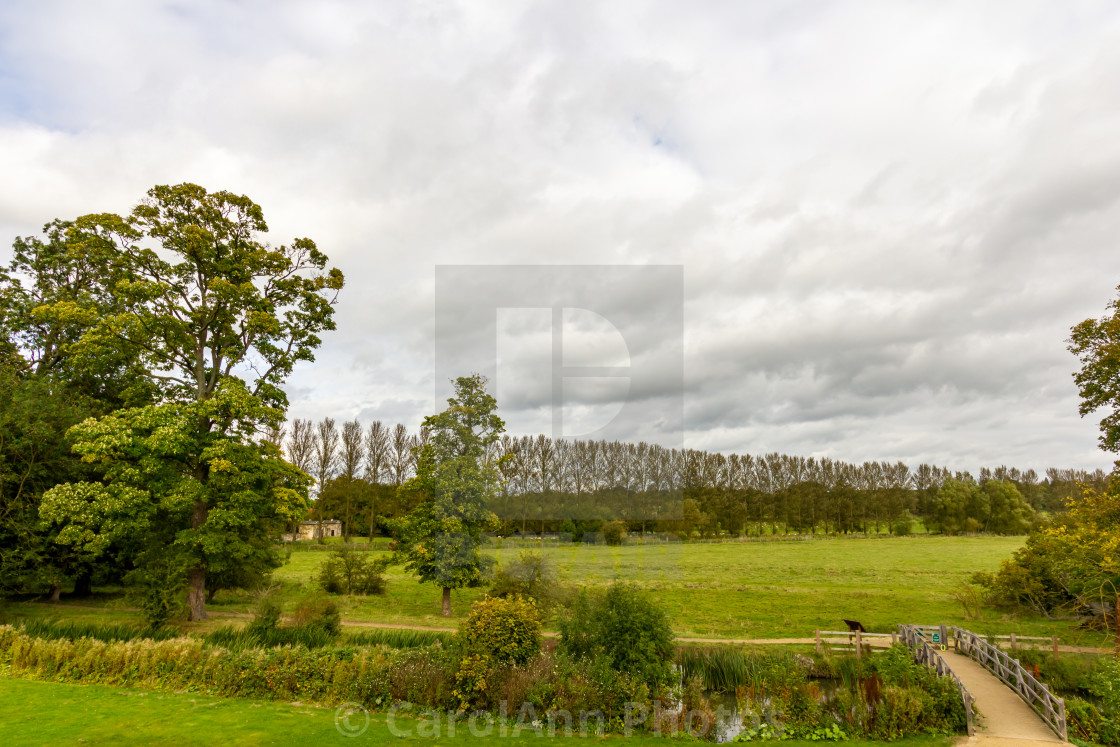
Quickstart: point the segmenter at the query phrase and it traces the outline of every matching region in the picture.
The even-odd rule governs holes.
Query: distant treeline
[[[773,453],[759,456],[672,449],[642,442],[555,440],[543,435],[519,437],[504,435],[497,448],[504,484],[493,509],[504,522],[503,533],[596,531],[604,521],[624,520],[632,532],[661,531],[692,536],[840,533],[909,533],[918,519],[931,533],[1025,533],[1038,512],[1060,511],[1081,482],[1103,489],[1106,472],[1048,469],[1044,475],[1003,466],[981,469],[977,476],[923,463],[913,468],[901,462],[865,462],[861,464]],[[398,488],[413,475],[416,451],[427,439],[424,429],[412,434],[402,423],[390,427],[377,420],[365,428],[355,420],[341,424],[328,417],[318,423],[298,419],[268,437],[283,448],[286,458],[316,479],[318,490],[311,518],[341,519],[346,535],[385,535],[385,520],[403,515],[425,497]]]

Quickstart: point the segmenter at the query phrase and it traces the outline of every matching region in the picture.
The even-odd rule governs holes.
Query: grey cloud
[[[743,452],[774,450],[854,459],[926,459],[969,468],[1000,461],[1026,467],[1107,465],[1096,448],[1094,422],[1079,420],[1064,339],[1073,322],[1100,314],[1120,279],[1114,232],[1120,223],[1120,100],[1120,11],[1112,3],[948,3],[922,9],[894,3],[802,2],[776,4],[536,2],[520,5],[452,2],[127,4],[112,11],[80,3],[8,3],[0,11],[0,170],[0,228],[7,237],[35,232],[48,219],[104,210],[127,211],[151,184],[189,180],[249,194],[263,206],[277,243],[310,235],[347,275],[335,333],[327,335],[316,366],[300,366],[289,384],[293,416],[403,420],[413,429],[436,403],[434,271],[438,264],[680,264],[685,270],[685,409],[689,445]],[[680,343],[657,333],[666,320],[656,295],[591,279],[583,287],[607,316],[646,330],[631,342],[632,364]],[[641,404],[616,425],[638,438],[666,438],[672,374],[635,382],[628,397]],[[510,421],[533,422],[544,405],[540,386],[509,386]],[[453,327],[459,346],[478,342],[479,329]],[[584,406],[604,399],[591,389],[575,399]]]

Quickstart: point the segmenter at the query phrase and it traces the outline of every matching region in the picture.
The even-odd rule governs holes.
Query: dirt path
[[[678,637],[674,640],[680,643],[717,645],[813,645],[817,640],[813,637],[759,638],[720,638]],[[390,623],[343,620],[342,625],[350,627],[384,629],[429,631],[454,633],[458,629],[454,627],[428,626],[404,623]],[[130,607],[101,607],[94,605],[87,605],[63,603],[35,602],[41,605],[58,609],[112,610],[128,612],[139,612],[139,609]],[[1060,645],[1059,651],[1064,652],[1095,653],[1110,653],[1111,649]],[[208,610],[209,616],[240,619],[249,619],[253,615],[248,613]],[[867,637],[862,640],[865,645],[875,647],[888,647],[892,644],[889,638],[879,637]],[[830,645],[847,645],[850,640],[846,637],[822,637],[821,642]],[[542,633],[546,637],[557,637],[558,633],[547,631]]]
[[[938,653],[972,694],[981,717],[977,726],[977,736],[982,737],[1019,740],[1029,740],[1041,743],[1062,743],[1060,739],[1048,728],[1042,720],[1020,697],[986,669],[967,656],[951,651],[943,651]]]

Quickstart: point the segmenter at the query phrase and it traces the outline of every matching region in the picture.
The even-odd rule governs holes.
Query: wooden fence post
[[[822,648],[821,635],[819,628],[815,630],[815,639],[816,651],[819,656],[822,652]]]
[[[1017,643],[1016,635],[1013,631],[1010,635],[1010,644],[1012,649],[1016,649]]]
[[[857,661],[861,660],[862,656],[862,637],[861,632],[858,628],[855,632],[856,655]]]
[[[1057,659],[1059,655],[1059,647],[1058,640],[1059,640],[1057,636],[1053,636],[1052,640],[1053,652],[1055,659]]]

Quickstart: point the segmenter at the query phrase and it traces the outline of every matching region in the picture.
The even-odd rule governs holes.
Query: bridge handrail
[[[975,732],[975,716],[974,699],[971,693],[952,669],[925,638],[920,629],[916,626],[901,624],[897,627],[900,640],[914,651],[915,660],[926,665],[935,670],[937,675],[949,677],[956,685],[960,694],[966,715],[967,734],[972,737]]]
[[[1063,741],[1068,741],[1066,713],[1064,700],[1051,693],[1047,685],[1040,682],[1015,659],[974,633],[954,626],[950,628],[953,635],[955,648],[965,654],[984,667],[1019,695]]]

